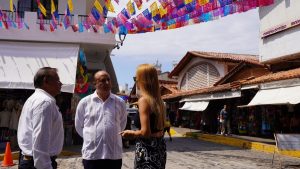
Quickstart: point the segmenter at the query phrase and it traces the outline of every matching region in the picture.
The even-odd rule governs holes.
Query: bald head
[[[101,76],[106,76],[110,77],[110,75],[108,74],[109,73],[103,70],[99,70],[101,71],[97,71],[94,75],[94,80],[97,81],[95,80]]]
[[[97,94],[104,100],[109,96],[112,86],[110,78],[110,75],[105,71],[101,70],[101,71],[96,72],[94,76],[95,87],[97,91]]]

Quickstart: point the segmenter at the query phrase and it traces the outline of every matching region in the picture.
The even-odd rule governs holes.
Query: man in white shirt
[[[85,169],[101,169],[99,168],[108,169],[121,169],[122,165],[122,140],[120,132],[125,129],[127,117],[125,102],[117,96],[111,93],[111,88],[112,86],[109,74],[105,71],[98,71],[94,76],[94,80],[96,91],[92,94],[82,99],[79,103],[77,107],[75,119],[75,127],[78,134],[84,139],[82,150],[83,165]]]
[[[59,111],[54,97],[59,94],[62,86],[62,84],[57,73],[57,69],[48,67],[43,67],[37,71],[34,77],[35,92],[28,98],[23,107],[19,121],[18,132],[18,143],[21,150],[19,161],[19,169],[57,169],[57,164],[55,160],[57,155],[61,152],[63,145],[64,132],[63,131],[63,123],[61,114]]]

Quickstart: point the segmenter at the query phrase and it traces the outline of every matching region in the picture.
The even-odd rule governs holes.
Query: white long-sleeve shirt
[[[38,169],[52,169],[50,157],[58,155],[61,151],[63,146],[64,131],[63,133],[63,123],[61,114],[59,111],[54,98],[49,94],[45,91],[41,89],[36,89],[34,93],[28,98],[23,107],[19,121],[18,132],[18,143],[21,150],[24,155],[33,156],[34,162],[34,166]]]
[[[82,157],[87,160],[106,159],[122,159],[122,139],[120,134],[118,133],[125,129],[127,119],[126,106],[123,100],[112,93],[104,103],[98,96],[96,92],[82,99],[79,103],[77,107],[75,119],[75,126],[76,130],[81,137],[83,137]]]

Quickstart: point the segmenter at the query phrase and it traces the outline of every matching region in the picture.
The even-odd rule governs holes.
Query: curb
[[[267,153],[273,153],[278,151],[277,147],[274,145],[267,144],[258,142],[254,142],[242,139],[235,138],[226,136],[213,135],[197,133],[187,132],[184,136],[189,138],[193,138],[205,141],[213,142],[216,143],[226,145],[247,149],[259,151]],[[282,155],[300,158],[300,151],[280,151],[279,153]]]

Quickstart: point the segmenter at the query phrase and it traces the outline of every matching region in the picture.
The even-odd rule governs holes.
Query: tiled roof
[[[300,78],[300,68],[296,68],[298,69],[287,70],[289,71],[284,71],[273,73],[256,78],[242,83],[243,85],[254,84],[269,82],[283,80],[295,78]]]
[[[163,99],[170,99],[179,97],[188,96],[199,94],[203,94],[217,92],[222,91],[231,90],[235,88],[239,88],[240,85],[235,84],[233,85],[229,83],[225,84],[211,87],[203,88],[194,90],[184,91],[183,91],[176,93],[162,96]]]
[[[220,85],[218,84],[226,83],[226,80],[233,76],[243,68],[247,66],[263,67],[261,68],[266,67],[262,64],[258,63],[252,64],[254,63],[247,63],[243,61],[244,62],[241,62],[237,65],[231,70],[223,77],[217,81],[214,85],[215,86]]]
[[[244,61],[250,63],[257,63],[259,62],[258,57],[257,55],[241,54],[224,53],[210,52],[192,51],[191,52],[192,54],[199,57],[210,59],[223,60],[223,61],[236,62],[234,61],[239,62]]]
[[[186,54],[180,61],[172,71],[170,72],[169,77],[175,76],[179,75],[178,74],[187,64],[193,57],[198,57],[206,59],[221,61],[226,62],[238,63],[243,62],[257,64],[259,63],[258,57],[257,55],[239,54],[224,53],[210,52],[192,51],[188,51]]]
[[[177,84],[161,84],[161,87],[164,87],[172,92],[172,94],[180,92],[179,91],[177,88]]]

